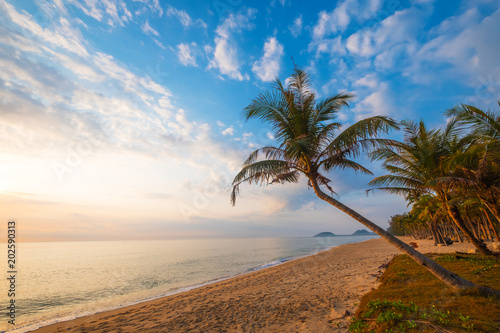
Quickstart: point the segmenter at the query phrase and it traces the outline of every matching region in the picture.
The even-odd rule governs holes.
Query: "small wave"
[[[265,264],[252,268],[251,268],[247,271],[254,271],[270,267],[278,265],[290,260],[294,258],[288,257],[286,258],[281,258],[277,260],[274,260]]]

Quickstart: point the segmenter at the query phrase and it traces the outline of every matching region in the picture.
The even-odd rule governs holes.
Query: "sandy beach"
[[[340,246],[321,253],[222,281],[186,292],[130,306],[40,328],[33,332],[215,332],[346,332],[349,319],[345,314],[354,312],[363,294],[377,287],[377,277],[383,273],[382,265],[388,263],[399,251],[383,239],[374,239],[365,242]],[[457,243],[447,247],[435,247],[432,240],[418,240],[419,250],[424,253],[431,252],[444,252],[465,251],[473,247],[467,243],[461,244]],[[409,238],[401,238],[407,242],[414,241]]]

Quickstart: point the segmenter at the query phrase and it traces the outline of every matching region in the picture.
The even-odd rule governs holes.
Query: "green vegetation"
[[[378,289],[372,291],[363,297],[355,317],[349,328],[350,332],[500,332],[500,299],[496,296],[485,297],[473,289],[457,292],[450,288],[434,277],[427,271],[417,264],[406,255],[398,255],[390,264],[381,278],[381,284]],[[436,262],[477,284],[488,286],[494,289],[500,289],[500,262],[494,258],[477,254],[429,254]]]

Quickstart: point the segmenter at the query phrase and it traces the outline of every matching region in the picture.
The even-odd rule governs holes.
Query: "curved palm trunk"
[[[498,207],[498,206],[486,204],[483,200],[483,202],[490,211],[499,222],[500,220],[500,210]],[[485,214],[495,235],[498,242],[500,242],[500,238],[496,229],[489,216],[487,212],[485,210]]]
[[[465,224],[459,215],[458,211],[457,211],[456,207],[451,207],[446,203],[444,203],[447,211],[453,221],[457,226],[477,249],[479,250],[479,252],[485,255],[492,255],[492,252],[488,249],[484,243],[478,240]]]
[[[428,223],[429,225],[430,230],[433,237],[434,242],[434,246],[437,246],[439,239],[438,241],[438,236],[435,230],[434,222],[432,221]]]
[[[333,198],[322,191],[314,177],[310,177],[311,183],[316,195],[320,198],[353,218],[385,239],[394,246],[408,255],[418,263],[423,266],[439,279],[451,287],[458,290],[462,289],[479,288],[480,291],[485,294],[494,294],[500,296],[500,291],[495,290],[487,287],[475,285],[474,283],[465,279],[446,269],[434,261],[414,249],[388,232],[348,207]]]

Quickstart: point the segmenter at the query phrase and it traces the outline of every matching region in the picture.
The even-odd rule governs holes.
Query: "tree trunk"
[[[492,255],[492,252],[488,249],[484,243],[479,241],[466,226],[464,221],[460,217],[456,207],[451,207],[445,202],[445,206],[448,212],[453,221],[469,240],[479,251],[481,253],[485,255]]]
[[[457,230],[457,227],[453,224],[451,224],[452,229],[453,229],[457,236],[461,244],[462,242],[463,244],[463,240],[460,234],[459,230]]]
[[[434,222],[429,222],[429,226],[433,237],[434,242],[434,246],[437,246],[438,243],[437,234],[435,230]]]
[[[489,232],[489,230],[488,226],[485,221],[484,217],[479,219],[480,220],[481,230],[482,230],[484,235],[485,235],[485,240],[489,241],[491,240],[492,242],[493,238],[491,236],[491,232]]]
[[[437,231],[440,237],[441,241],[441,243],[445,245],[445,246],[449,246],[448,245],[446,241],[441,228],[439,227],[438,226]]]
[[[405,253],[428,270],[439,279],[449,286],[457,290],[475,288],[479,288],[480,291],[485,294],[494,294],[500,296],[500,291],[495,290],[487,287],[475,285],[474,283],[465,279],[446,269],[434,261],[419,252],[404,242],[400,240],[380,227],[348,207],[333,198],[322,191],[319,186],[315,177],[311,175],[310,180],[316,195],[320,198],[353,218],[365,226],[385,239],[397,248]]]
[[[494,225],[491,220],[488,213],[485,210],[485,213],[487,217],[491,227],[493,231],[494,232],[498,242],[500,242],[500,238],[497,231],[494,226]],[[500,222],[500,214],[498,214],[498,209],[494,209],[498,207],[496,207],[494,208],[487,204],[485,204],[487,207],[492,213],[497,220],[498,221]]]

